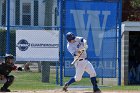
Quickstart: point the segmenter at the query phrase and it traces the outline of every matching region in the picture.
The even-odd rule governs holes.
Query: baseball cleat
[[[100,89],[99,88],[95,90],[94,89],[93,93],[102,93]]]
[[[67,91],[68,85],[69,84],[65,84],[63,88],[63,91],[67,92],[68,90]]]
[[[0,90],[0,92],[11,92],[10,89],[6,89],[2,87]]]

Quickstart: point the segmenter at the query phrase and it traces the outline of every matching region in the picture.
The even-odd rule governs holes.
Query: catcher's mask
[[[6,54],[5,59],[5,63],[8,65],[13,65],[15,61],[14,58],[14,56],[10,54]]]

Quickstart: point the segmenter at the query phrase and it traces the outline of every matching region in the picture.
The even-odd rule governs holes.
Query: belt
[[[82,61],[88,59],[86,58],[84,59],[79,59],[79,61]]]

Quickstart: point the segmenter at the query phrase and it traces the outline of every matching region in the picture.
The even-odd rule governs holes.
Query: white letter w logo
[[[71,12],[73,16],[75,24],[77,34],[80,36],[84,36],[87,39],[90,28],[91,28],[92,32],[94,46],[95,48],[95,52],[96,56],[99,56],[100,54],[101,49],[102,45],[102,42],[105,30],[107,19],[110,14],[110,11],[94,11],[88,10],[86,14],[85,10],[71,10]],[[103,17],[103,21],[101,25],[99,16],[102,15]],[[84,18],[87,16],[88,17],[87,20],[87,24],[84,23],[86,23]]]

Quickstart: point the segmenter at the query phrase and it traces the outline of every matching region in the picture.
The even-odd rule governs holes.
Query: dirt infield
[[[55,89],[57,90],[47,90],[33,91],[15,91],[10,93],[94,93],[92,91],[78,90],[70,90],[66,92],[63,91],[59,89]],[[140,91],[102,91],[102,93],[140,93]]]

